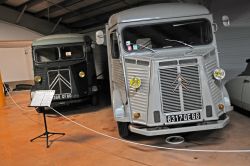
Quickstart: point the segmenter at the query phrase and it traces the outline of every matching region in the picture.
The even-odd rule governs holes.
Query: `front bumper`
[[[158,127],[154,128],[146,128],[148,127],[142,128],[138,128],[132,125],[129,126],[129,128],[131,132],[147,136],[165,135],[170,134],[181,133],[197,131],[209,130],[218,129],[225,127],[229,122],[229,118],[226,114],[226,118],[222,120],[206,122],[206,124],[198,124],[194,126],[181,127],[171,128],[165,128],[163,129]]]

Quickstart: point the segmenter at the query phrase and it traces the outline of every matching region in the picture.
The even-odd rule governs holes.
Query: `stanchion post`
[[[5,106],[5,101],[4,88],[1,75],[1,71],[0,73],[0,108],[4,106]]]

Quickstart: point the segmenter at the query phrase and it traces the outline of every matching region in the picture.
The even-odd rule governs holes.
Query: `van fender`
[[[112,98],[112,103],[114,116],[116,121],[123,122],[129,122],[128,117],[125,115],[127,115],[125,111],[124,105],[122,101],[121,93],[120,93],[119,89],[114,89],[112,93],[113,97]]]
[[[228,112],[233,110],[233,106],[232,108],[231,103],[229,95],[224,85],[223,86],[223,96],[225,107],[224,111],[227,112]]]

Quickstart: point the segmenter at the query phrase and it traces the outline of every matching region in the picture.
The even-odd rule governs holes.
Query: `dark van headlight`
[[[36,83],[41,83],[42,81],[42,77],[40,76],[36,76],[35,75],[34,80]]]
[[[81,71],[79,73],[79,77],[82,78],[86,77],[85,76],[85,72]]]

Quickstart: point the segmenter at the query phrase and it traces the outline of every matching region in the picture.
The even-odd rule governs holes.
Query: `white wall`
[[[32,64],[31,47],[28,47],[24,48],[0,48],[0,69],[2,76],[3,81],[5,82],[20,81],[29,80],[33,80],[33,69]]]
[[[12,24],[4,22],[0,20],[0,41],[17,40],[33,40],[42,36],[42,35],[36,32],[30,30],[26,28],[22,27]]]
[[[213,0],[211,6],[211,12],[213,13],[215,21],[219,25],[219,29],[217,33],[216,32],[217,38],[218,47],[220,54],[220,58],[221,66],[226,69],[227,73],[226,79],[228,80],[234,77],[242,72],[246,66],[246,59],[250,58],[250,0]],[[223,15],[228,15],[230,19],[231,23],[231,27],[223,27],[221,19]]]
[[[21,27],[11,24],[0,21],[0,70],[2,74],[3,80],[4,82],[17,81],[29,80],[33,80],[33,69],[32,64],[31,45],[31,41],[37,38],[40,38],[42,35],[25,28]]]

